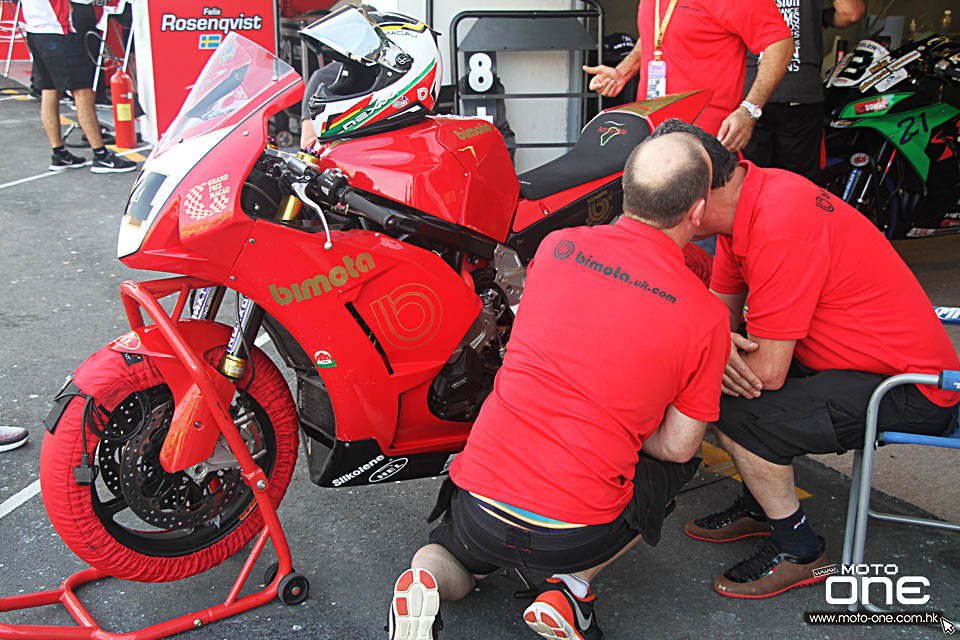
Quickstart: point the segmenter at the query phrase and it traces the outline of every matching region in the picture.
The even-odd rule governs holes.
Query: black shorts
[[[765,391],[756,399],[722,396],[720,406],[720,417],[715,426],[725,435],[754,454],[774,464],[789,465],[794,457],[805,454],[840,453],[863,447],[867,404],[875,388],[888,376],[851,370],[829,370],[817,372],[794,361],[783,387],[775,391]],[[957,407],[940,407],[925,397],[915,385],[900,385],[887,392],[880,404],[878,416],[878,431],[891,430],[938,436],[951,432],[956,427]]]
[[[609,523],[562,530],[526,530],[506,523],[490,515],[466,492],[458,488],[448,479],[441,489],[438,507],[445,510],[440,524],[430,533],[429,542],[442,545],[469,571],[476,575],[486,575],[503,566],[529,568],[535,570],[563,573],[580,571],[600,565],[613,557],[640,534],[651,547],[659,542],[662,523],[673,507],[673,500],[682,487],[693,477],[701,461],[698,457],[684,464],[660,461],[641,453],[635,472],[633,497],[619,517]]]
[[[81,38],[78,34],[49,34],[27,33],[27,43],[34,60],[34,71],[38,89],[62,91],[88,88],[92,88],[92,69]]]

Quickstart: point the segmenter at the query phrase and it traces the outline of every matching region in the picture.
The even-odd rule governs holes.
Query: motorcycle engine
[[[494,269],[486,267],[472,272],[476,292],[483,303],[481,311],[458,348],[438,374],[431,385],[428,396],[428,406],[436,416],[445,420],[470,422],[475,419],[483,402],[492,389],[495,375],[501,364],[514,316],[508,297],[497,283]]]

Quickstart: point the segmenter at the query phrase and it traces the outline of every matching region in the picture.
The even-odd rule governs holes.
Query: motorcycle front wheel
[[[125,397],[110,413],[100,412],[99,425],[91,429],[91,402],[76,396],[68,405],[55,430],[44,437],[40,465],[41,492],[50,520],[65,543],[84,561],[118,578],[148,582],[172,581],[194,575],[219,564],[240,550],[263,526],[263,517],[250,489],[242,479],[238,464],[220,440],[215,454],[203,464],[170,474],[160,466],[159,453],[174,410],[171,392],[147,355],[132,373],[120,368],[104,368],[99,377],[122,391]],[[253,382],[239,384],[230,411],[252,456],[269,478],[268,496],[274,506],[279,505],[289,483],[295,464],[298,444],[298,421],[289,388],[278,369],[260,349],[253,349]],[[93,484],[79,484],[75,468],[82,467],[84,453],[98,470]],[[222,346],[204,354],[208,362],[216,363],[223,352]]]
[[[864,173],[853,188],[846,200],[850,205],[858,209],[869,220],[889,239],[894,239],[901,225],[899,218],[899,205],[894,185],[889,177],[879,184],[875,173],[864,195],[863,202],[858,202],[863,182],[868,177]],[[845,161],[838,161],[827,166],[821,173],[818,183],[833,194],[842,198],[855,168]]]

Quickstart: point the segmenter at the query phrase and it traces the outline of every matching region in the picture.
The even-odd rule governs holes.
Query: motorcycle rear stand
[[[74,590],[85,584],[110,577],[109,573],[95,568],[84,569],[67,578],[58,589],[0,598],[0,612],[28,609],[58,603],[63,604],[77,625],[15,625],[0,623],[0,638],[7,640],[156,640],[207,624],[266,604],[278,595],[287,596],[286,590],[279,587],[282,581],[286,585],[293,573],[291,552],[274,506],[267,494],[268,480],[247,449],[234,422],[218,405],[212,383],[196,355],[182,337],[173,319],[182,315],[190,290],[217,284],[189,277],[179,277],[139,283],[128,281],[121,284],[121,293],[131,328],[136,329],[144,326],[140,308],[145,309],[189,371],[215,417],[227,444],[239,461],[244,481],[253,491],[265,523],[223,603],[130,632],[115,633],[104,630],[81,602]],[[269,538],[279,559],[276,575],[264,589],[241,598],[237,598]],[[175,309],[169,316],[156,299],[176,292],[180,293]],[[303,578],[303,586],[295,586],[289,595],[296,599],[309,587]]]

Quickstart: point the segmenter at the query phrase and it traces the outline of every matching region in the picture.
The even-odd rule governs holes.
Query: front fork
[[[227,348],[218,366],[220,373],[234,380],[242,379],[245,375],[250,354],[250,348],[259,332],[263,320],[264,312],[261,307],[242,295],[238,295],[238,303],[237,316]],[[219,310],[227,288],[221,285],[198,290],[192,306],[192,317],[196,319],[214,320]],[[282,198],[275,216],[277,220],[288,222],[299,217],[301,209],[301,202],[293,193],[289,193]],[[296,155],[300,161],[316,163],[316,157],[302,151]]]

